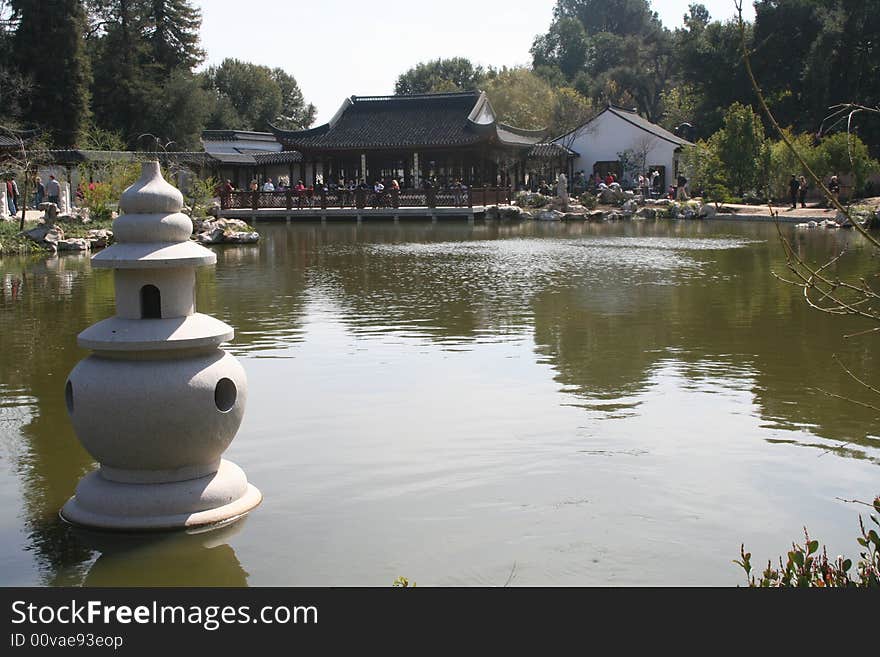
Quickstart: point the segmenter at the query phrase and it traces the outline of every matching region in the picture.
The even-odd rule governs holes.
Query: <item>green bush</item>
[[[594,210],[598,205],[598,198],[596,195],[586,192],[577,197],[580,204],[590,210]]]
[[[550,198],[541,194],[523,191],[518,193],[517,193],[514,199],[514,204],[520,207],[525,207],[540,208],[545,206],[550,202]]]
[[[215,190],[220,183],[217,178],[212,177],[202,180],[196,177],[192,177],[188,182],[188,190],[187,194],[192,210],[192,217],[199,217],[207,216],[208,211],[212,202],[215,197]]]
[[[880,167],[877,161],[871,158],[867,147],[858,136],[843,132],[833,134],[823,139],[817,148],[820,160],[825,168],[820,172],[816,170],[816,174],[826,179],[832,175],[852,174],[854,181],[854,190],[855,194],[861,194],[864,190],[868,177]]]
[[[111,219],[112,215],[111,202],[115,200],[113,197],[113,191],[111,185],[104,183],[91,183],[83,189],[84,203],[89,212],[90,219],[97,221],[105,221]]]
[[[751,555],[741,545],[741,559],[733,561],[745,571],[748,585],[752,587],[839,587],[880,588],[880,537],[875,529],[867,530],[860,515],[861,536],[857,540],[862,549],[855,571],[855,578],[850,573],[853,565],[851,559],[840,556],[829,561],[825,547],[819,554],[819,541],[811,540],[805,528],[805,540],[803,546],[793,544],[785,562],[779,557],[779,569],[774,568],[771,561],[758,579],[752,574]],[[874,511],[880,514],[880,495],[873,502]],[[872,514],[869,519],[880,529],[878,517]]]

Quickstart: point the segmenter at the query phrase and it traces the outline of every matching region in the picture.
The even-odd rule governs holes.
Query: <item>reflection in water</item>
[[[73,530],[81,542],[92,547],[100,555],[85,572],[81,585],[93,587],[121,586],[246,587],[248,574],[244,570],[228,541],[243,529],[244,519],[224,527],[185,532],[146,534],[103,534],[77,529]]]
[[[391,572],[406,554],[429,555],[447,583],[494,583],[508,575],[511,563],[479,565],[510,553],[529,577],[521,550],[542,564],[530,583],[605,583],[621,580],[595,572],[572,556],[585,549],[624,551],[618,561],[641,573],[645,563],[624,532],[643,530],[654,548],[680,558],[679,531],[695,551],[732,530],[735,546],[768,520],[747,521],[749,508],[783,492],[814,511],[816,479],[832,469],[854,482],[880,459],[875,413],[819,391],[859,395],[830,357],[835,352],[858,375],[869,379],[878,368],[868,340],[842,341],[842,334],[864,328],[852,320],[829,317],[807,310],[798,291],[771,278],[785,263],[772,225],[663,221],[614,224],[400,223],[264,225],[260,244],[217,249],[217,271],[199,270],[196,305],[237,329],[230,350],[244,358],[252,393],[237,452],[266,494],[266,502],[236,538],[235,552],[222,534],[94,538],[59,521],[57,511],[93,464],[74,437],[64,408],[63,381],[84,352],[74,344],[78,331],[113,314],[112,274],[92,270],[87,257],[0,260],[0,438],[6,469],[0,476],[0,583],[204,585],[374,583],[369,574],[417,576],[415,572]],[[836,263],[834,274],[857,278],[876,266],[859,237],[846,232],[792,232],[795,246],[806,261],[825,262],[850,241],[850,256]],[[715,496],[742,498],[743,507],[729,507]],[[746,523],[740,531],[726,523],[732,514]],[[638,494],[640,485],[651,489],[651,502]],[[285,546],[267,554],[265,544]]]

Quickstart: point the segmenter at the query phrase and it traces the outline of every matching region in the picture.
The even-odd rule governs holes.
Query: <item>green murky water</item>
[[[830,358],[835,352],[856,374],[870,378],[877,370],[872,339],[842,340],[842,334],[869,327],[809,311],[796,291],[771,277],[785,267],[774,225],[713,222],[597,225],[422,223],[263,225],[261,245],[219,249],[217,267],[199,273],[198,306],[237,328],[229,348],[243,363],[251,383],[245,421],[228,454],[265,494],[264,504],[242,523],[215,532],[127,537],[88,534],[61,524],[56,513],[92,462],[73,435],[64,408],[64,378],[84,353],[74,342],[79,330],[113,313],[112,274],[91,269],[88,258],[0,259],[0,585],[382,585],[402,574],[421,585],[738,584],[742,575],[732,563],[744,541],[759,563],[784,551],[806,526],[834,552],[855,556],[858,507],[836,498],[870,498],[880,490],[877,414],[818,391],[866,398]],[[851,232],[808,231],[795,236],[803,256],[824,261],[849,242],[850,252],[838,266],[842,273],[876,272],[878,258]]]

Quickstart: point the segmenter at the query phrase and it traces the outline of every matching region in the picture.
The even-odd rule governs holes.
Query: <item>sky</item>
[[[295,77],[307,101],[316,105],[318,112],[315,126],[328,121],[348,96],[392,94],[397,76],[419,63],[433,59],[460,56],[484,66],[513,66],[530,64],[529,48],[537,35],[545,32],[551,23],[554,0],[410,0],[404,4],[371,3],[360,0],[323,0],[286,2],[279,0],[195,0],[202,11],[201,41],[208,54],[204,66],[218,64],[228,57],[284,69]],[[679,26],[691,0],[653,0],[652,5],[668,28]],[[735,15],[734,0],[702,0],[713,19],[728,19]],[[754,18],[753,6],[745,1],[746,19]]]

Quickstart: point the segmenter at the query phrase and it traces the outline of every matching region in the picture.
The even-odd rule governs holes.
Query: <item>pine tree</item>
[[[94,72],[93,105],[96,121],[102,128],[118,132],[123,135],[130,146],[137,146],[139,135],[150,132],[152,109],[161,88],[155,83],[155,65],[151,62],[149,45],[144,36],[146,29],[146,3],[142,0],[100,0],[92,3],[93,15],[101,20],[95,22],[98,35],[90,44],[90,48]]]
[[[148,25],[146,37],[151,49],[153,58],[166,76],[179,69],[190,71],[204,59],[205,53],[199,46],[199,32],[201,24],[201,11],[193,6],[189,0],[151,0],[148,11],[147,21]]]
[[[75,146],[89,116],[89,92],[90,72],[83,41],[86,19],[81,0],[12,0],[11,7],[19,21],[15,35],[13,55],[22,74],[28,78],[32,88],[27,119],[44,129],[55,146],[67,148]]]

